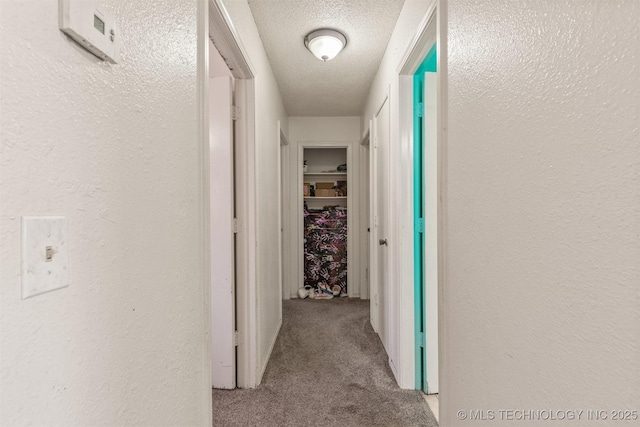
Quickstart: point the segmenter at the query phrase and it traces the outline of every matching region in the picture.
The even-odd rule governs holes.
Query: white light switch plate
[[[69,286],[68,257],[68,223],[66,217],[22,217],[22,299]]]

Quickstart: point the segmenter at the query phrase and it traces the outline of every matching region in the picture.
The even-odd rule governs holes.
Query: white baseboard
[[[434,394],[426,395],[428,394],[423,394],[423,396],[429,407],[434,416],[439,423],[439,401],[438,394]]]
[[[272,354],[274,348],[282,326],[282,321],[280,321],[276,332],[270,344],[268,352],[258,372],[256,379],[256,387],[260,386],[265,371]]]

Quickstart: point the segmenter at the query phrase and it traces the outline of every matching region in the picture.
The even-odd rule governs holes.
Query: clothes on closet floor
[[[320,298],[331,298],[347,294],[347,209],[340,207],[327,207],[321,210],[311,209],[304,209],[304,286]]]

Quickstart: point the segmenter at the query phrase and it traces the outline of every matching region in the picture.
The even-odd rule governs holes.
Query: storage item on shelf
[[[321,284],[332,290],[336,285],[340,287],[340,294],[347,294],[347,208],[333,207],[327,207],[320,210],[305,210],[304,215],[304,285],[318,290]]]
[[[315,189],[316,197],[335,197],[336,193],[334,187],[335,186],[333,182],[316,182],[316,186]]]

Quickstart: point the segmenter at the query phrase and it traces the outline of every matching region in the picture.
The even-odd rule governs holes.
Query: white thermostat
[[[119,42],[120,34],[114,16],[98,5],[94,1],[86,0],[59,0],[59,29],[72,38],[87,50],[101,59],[106,60],[114,64],[119,61]]]

